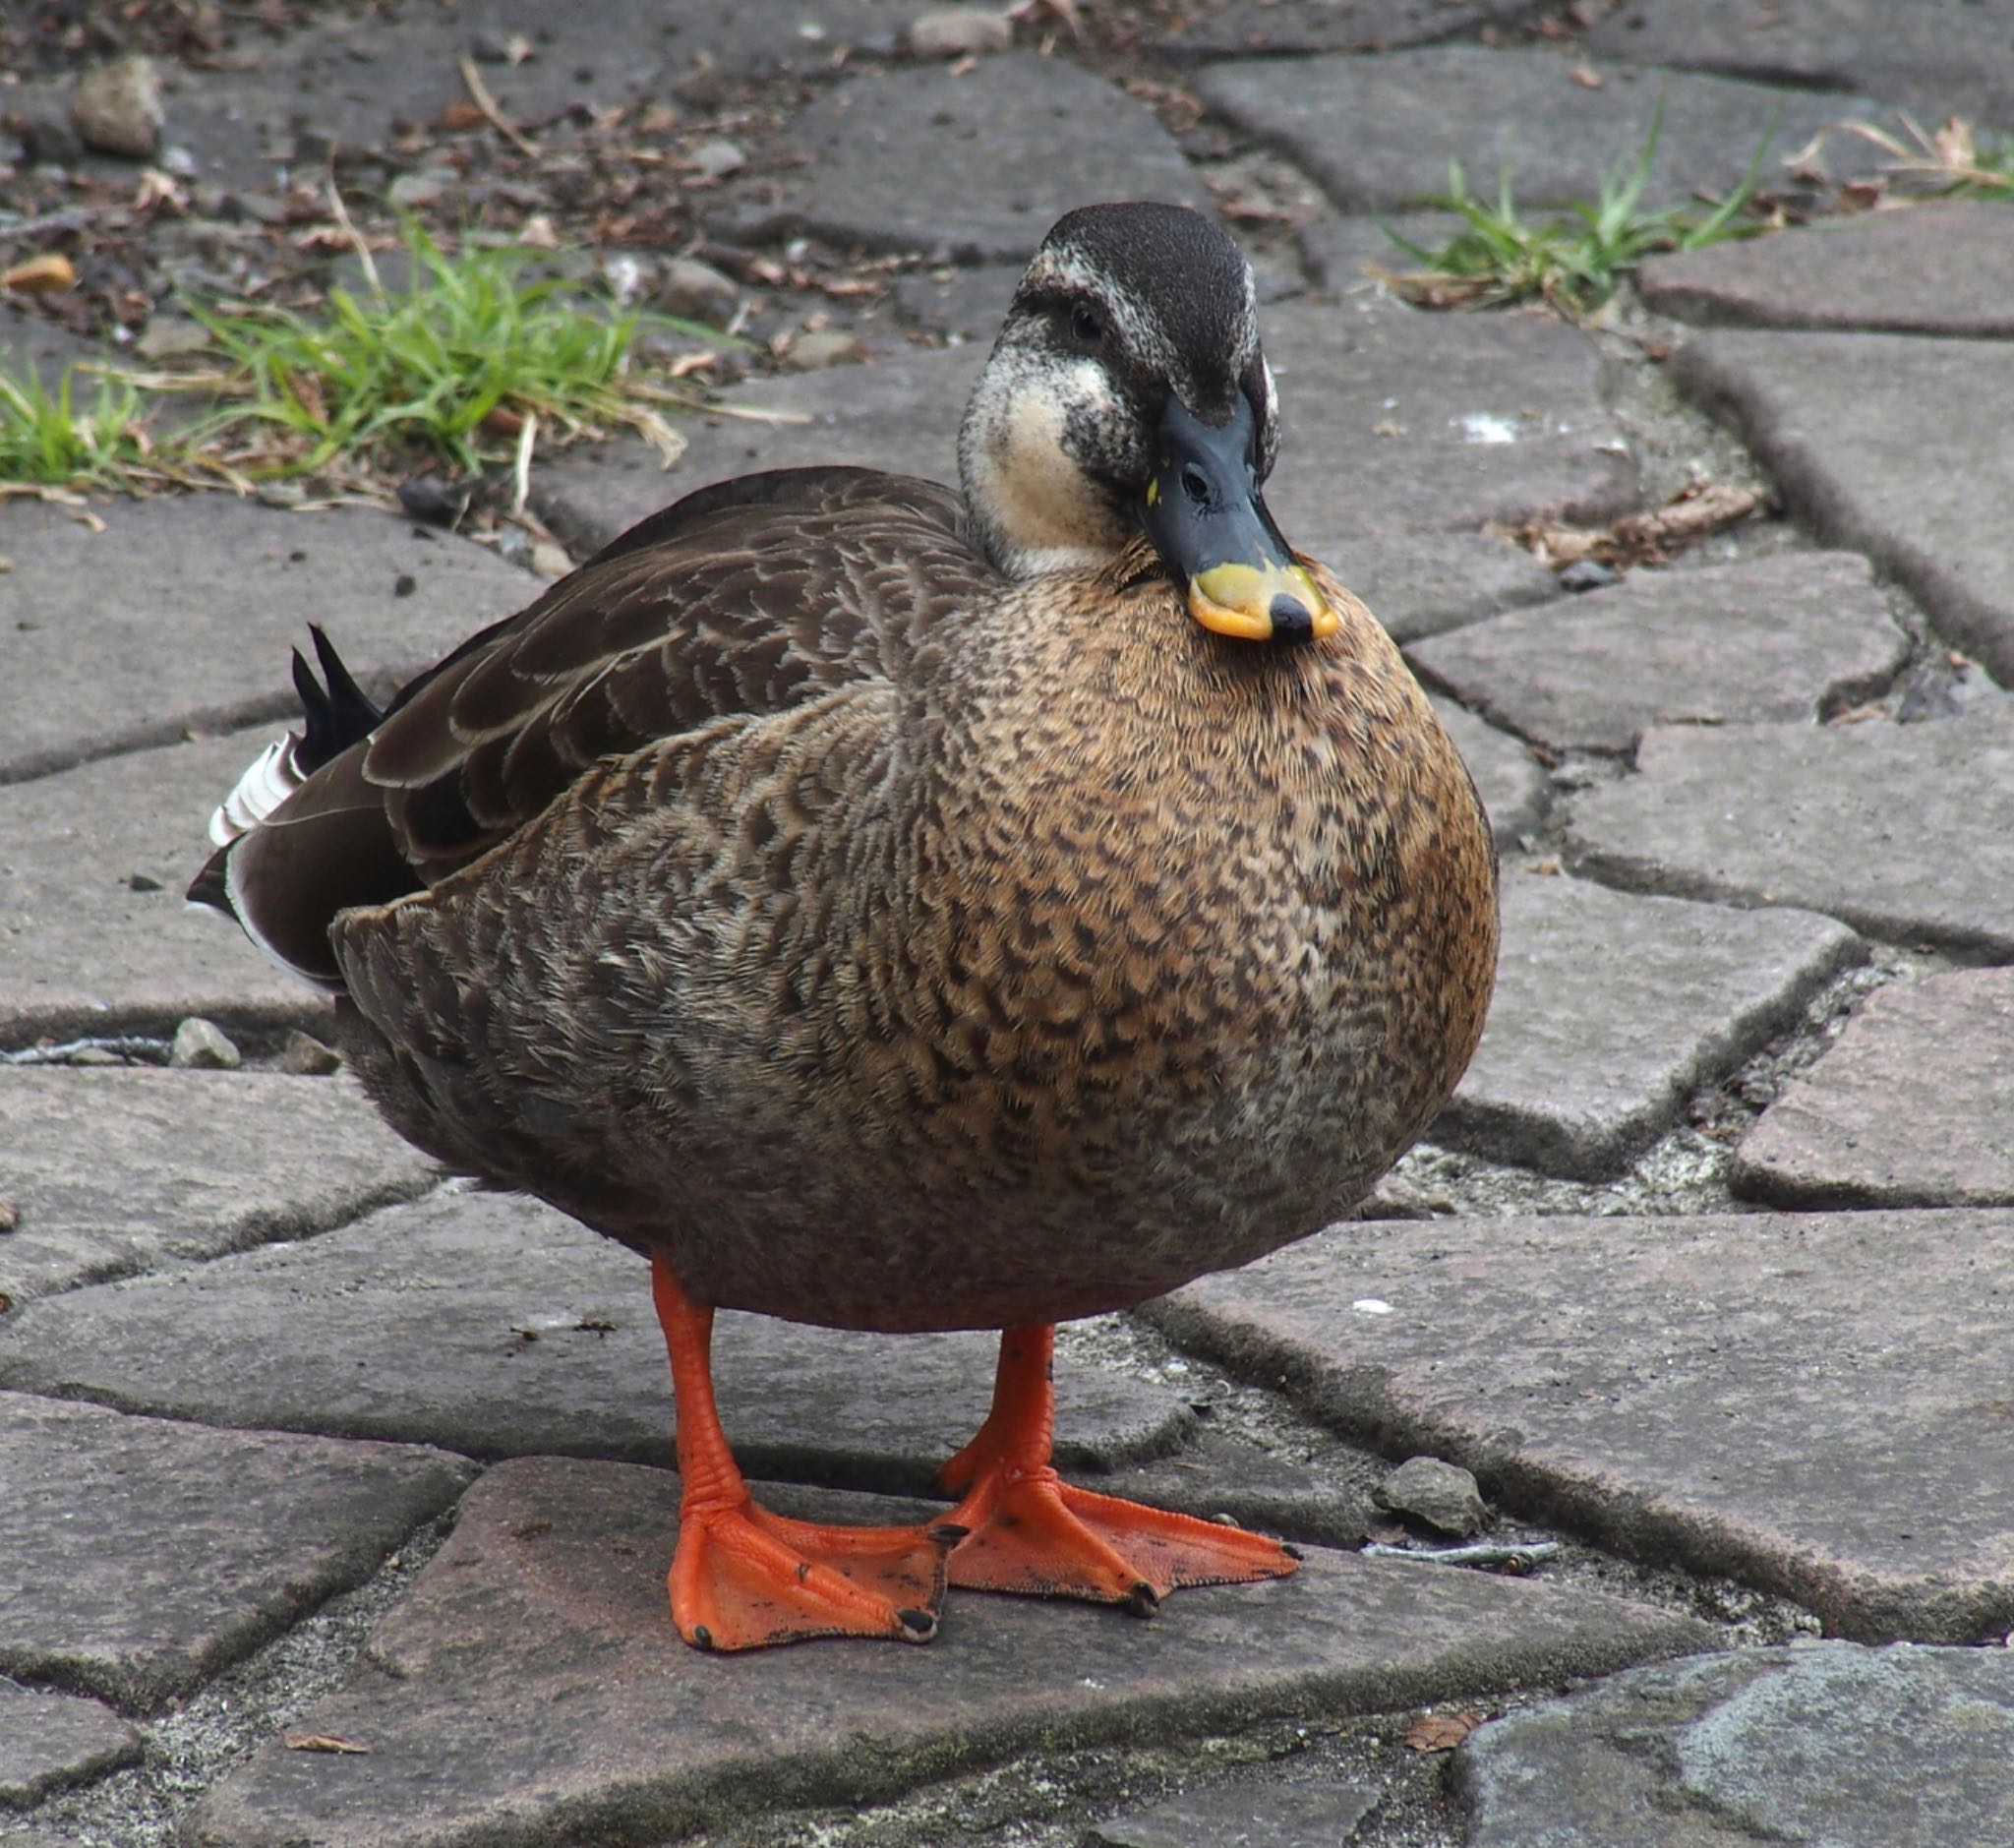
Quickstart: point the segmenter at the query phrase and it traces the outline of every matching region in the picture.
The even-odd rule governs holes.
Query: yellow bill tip
[[[1231,562],[1196,574],[1189,587],[1189,606],[1194,619],[1213,632],[1243,640],[1268,641],[1279,633],[1282,620],[1292,625],[1295,606],[1309,618],[1311,638],[1320,639],[1338,630],[1340,616],[1322,594],[1303,566],[1252,566]]]

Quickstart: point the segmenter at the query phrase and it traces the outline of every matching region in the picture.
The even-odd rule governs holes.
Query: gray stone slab
[[[1383,1788],[1373,1781],[1334,1777],[1235,1785],[1179,1795],[1095,1825],[1085,1839],[1085,1848],[1340,1848],[1378,1802]]]
[[[392,1134],[351,1080],[220,1071],[43,1067],[0,1070],[0,1191],[17,1210],[16,1229],[0,1235],[0,1295],[15,1302],[134,1272],[165,1261],[209,1258],[258,1243],[303,1237],[432,1187],[439,1176],[429,1162]]]
[[[30,1305],[0,1336],[0,1380],[20,1387],[213,1423],[433,1444],[489,1458],[539,1452],[669,1463],[673,1421],[669,1374],[642,1260],[546,1208],[519,1198],[471,1193],[435,1197],[306,1242]],[[985,1332],[878,1338],[724,1313],[715,1338],[715,1377],[724,1419],[745,1468],[758,1475],[884,1489],[926,1490],[937,1466],[976,1431],[989,1403],[998,1340]],[[1169,1391],[1095,1367],[1059,1373],[1059,1461],[1067,1467],[1108,1468],[1172,1450],[1194,1417]]]
[[[139,1760],[144,1746],[140,1735],[131,1725],[95,1699],[0,1684],[0,1808],[27,1808],[56,1790],[86,1782]]]
[[[1503,883],[1503,945],[1495,993],[1482,1043],[1461,1086],[1430,1133],[1438,1143],[1589,1181],[1613,1176],[1678,1119],[1691,1091],[1723,1076],[1792,1022],[1818,987],[1867,954],[1853,931],[1807,911],[1747,910],[1630,896],[1570,878],[1535,876],[1512,863]]]
[[[895,301],[906,322],[942,332],[959,341],[977,341],[990,349],[1022,271],[1022,265],[1005,264],[909,272],[895,279]]]
[[[1241,129],[1294,158],[1348,212],[1423,205],[1447,190],[1450,160],[1461,162],[1471,188],[1493,198],[1500,173],[1508,167],[1520,208],[1595,201],[1604,176],[1638,157],[1662,97],[1661,131],[1642,201],[1646,207],[1688,205],[1698,188],[1720,196],[1736,185],[1767,132],[1766,170],[1845,114],[1870,115],[1878,106],[1864,99],[1779,90],[1722,78],[1644,71],[1622,63],[1602,68],[1598,88],[1587,88],[1571,75],[1584,59],[1551,51],[1451,46],[1367,58],[1343,56],[1246,62],[1210,67],[1196,80],[1199,96]],[[1847,139],[1828,149],[1828,166],[1839,178],[1872,170],[1879,158],[1869,146]]]
[[[118,1030],[166,1030],[193,1013],[231,1027],[326,1026],[327,1000],[272,967],[226,919],[185,905],[185,889],[209,853],[207,818],[252,759],[284,728],[272,723],[218,739],[112,757],[6,790],[0,801],[0,1044]]]
[[[1212,209],[1210,195],[1149,106],[1063,59],[1013,52],[985,59],[964,74],[938,63],[849,78],[813,103],[781,131],[785,147],[808,162],[724,190],[712,216],[742,238],[808,232],[844,245],[927,252],[964,263],[1026,262],[1056,217],[1093,197],[1158,201]]]
[[[1542,827],[1550,802],[1551,785],[1545,772],[1524,745],[1445,698],[1432,695],[1432,703],[1473,777],[1501,850],[1509,851]]]
[[[1852,554],[1790,553],[1747,563],[1677,570],[1637,570],[1613,587],[1509,614],[1411,645],[1408,657],[1430,682],[1547,750],[1627,752],[1650,725],[1773,719],[1808,721],[1879,695],[1907,662],[1910,643],[1890,617],[1865,561]]]
[[[2014,1839],[2014,1651],[1893,1646],[1876,1650],[1835,1641],[1806,1646],[1715,1654],[1630,1671],[1561,1699],[1532,1706],[1482,1727],[1463,1744],[1453,1761],[1453,1784],[1469,1823],[1469,1848],[1556,1848],[1567,1842],[1628,1842],[1634,1848],[1733,1848],[1760,1840],[1854,1848],[1893,1848],[1902,1843],[1988,1843]]]
[[[1302,1461],[1290,1461],[1231,1438],[1214,1435],[1206,1430],[1170,1456],[1123,1467],[1095,1482],[1099,1491],[1211,1520],[1227,1519],[1240,1525],[1293,1541],[1331,1547],[1359,1547],[1380,1518],[1362,1493],[1328,1469]],[[1065,1391],[1073,1374],[1064,1374]]]
[[[334,1593],[364,1581],[411,1530],[445,1508],[476,1472],[466,1461],[415,1449],[212,1430],[49,1400],[0,1393],[0,1472],[10,1487],[0,1502],[0,1553],[10,1564],[0,1582],[0,1674],[34,1677],[147,1710],[192,1689]]]
[[[1481,533],[1387,533],[1344,538],[1326,561],[1371,608],[1389,632],[1402,644],[1513,609],[1548,601],[1560,595],[1554,572],[1518,546]]]
[[[1225,4],[1186,7],[1167,30],[1154,40],[1156,53],[1182,62],[1254,55],[1293,56],[1334,52],[1375,52],[1467,35],[1485,24],[1513,24],[1539,10],[1528,0],[1230,0]]]
[[[1861,90],[1909,108],[1930,129],[1953,112],[1979,123],[2014,128],[2014,36],[2002,8],[1960,0],[1912,0],[1904,7],[1887,0],[1774,0],[1765,8],[1740,0],[1690,0],[1681,9],[1647,0],[1628,0],[1588,32],[1587,47],[1598,55],[1837,91]]]
[[[1637,283],[1646,308],[1694,323],[1772,328],[1831,329],[2014,338],[2014,250],[1996,202],[1942,202],[1817,222],[1796,230],[1652,258],[1638,270]]]
[[[2014,921],[2006,897],[2014,888],[2014,710],[2001,700],[1960,716],[1905,726],[1878,719],[1828,727],[1770,725],[1654,728],[1642,737],[1634,776],[1588,791],[1570,810],[1567,843],[1573,864],[1614,884],[1750,905],[1793,905],[1828,913],[1881,939],[1940,947],[1994,961],[2014,958]]]
[[[924,1650],[828,1642],[718,1661],[683,1648],[669,1628],[663,1578],[675,1531],[673,1478],[630,1466],[529,1459],[498,1466],[464,1501],[455,1533],[374,1636],[349,1682],[297,1723],[370,1745],[369,1755],[339,1759],[266,1747],[191,1813],[185,1836],[205,1848],[283,1839],[298,1844],[473,1843],[508,1831],[521,1839],[660,1839],[812,1805],[868,1801],[1031,1750],[1190,1737],[1267,1717],[1378,1711],[1454,1693],[1605,1668],[1696,1645],[1701,1626],[1600,1595],[1570,1595],[1546,1585],[1415,1570],[1317,1551],[1290,1580],[1183,1593],[1151,1625],[1081,1606],[954,1592],[938,1639]]]
[[[1978,970],[1935,975],[1917,983],[1897,982],[1876,992],[1847,1024],[1833,1047],[1770,1105],[1736,1153],[1730,1177],[1737,1194],[1776,1204],[1808,1206],[2014,1205],[2014,970]]]
[[[1369,541],[1546,518],[1605,522],[1634,506],[1637,472],[1600,391],[1600,354],[1588,336],[1548,318],[1445,316],[1365,301],[1333,307],[1295,301],[1274,305],[1262,318],[1266,348],[1278,380],[1284,422],[1279,461],[1267,496],[1293,543],[1328,560],[1377,607],[1391,586],[1404,632],[1443,626],[1553,592],[1544,568],[1498,541],[1397,548],[1356,556]],[[538,509],[577,549],[595,546],[706,482],[757,469],[840,461],[955,479],[957,428],[989,344],[934,351],[901,347],[865,366],[751,383],[732,392],[736,407],[794,419],[781,425],[731,417],[695,423],[686,454],[669,474],[639,442],[560,460],[534,481]]]
[[[1708,334],[1676,353],[1669,367],[1677,387],[1735,428],[1769,470],[1788,511],[1827,541],[1866,553],[1916,596],[1940,631],[1983,663],[2002,685],[2014,685],[2014,534],[2003,514],[2014,498],[2014,447],[1978,406],[2014,400],[2014,345],[1887,334],[1730,332]]]
[[[105,504],[98,511],[107,529],[95,533],[61,507],[21,501],[0,507],[0,550],[14,560],[5,594],[14,620],[0,626],[0,784],[112,752],[173,742],[193,729],[212,731],[297,711],[288,674],[289,648],[305,644],[307,623],[325,625],[367,689],[382,696],[482,625],[509,613],[536,595],[537,582],[482,548],[447,535],[420,536],[409,522],[377,511],[281,512],[217,495]]]
[[[1629,1556],[1728,1575],[1805,1604],[1833,1632],[1865,1640],[1978,1641],[2014,1627],[2014,1416],[2004,1392],[2007,1304],[2014,1299],[2014,1213],[1997,1211],[1362,1222],[1333,1228],[1242,1271],[1195,1283],[1145,1311],[1179,1341],[1284,1389],[1304,1409],[1396,1457],[1423,1450],[1473,1468],[1491,1499],[1517,1516],[1565,1523]],[[1390,1314],[1352,1312],[1366,1298],[1390,1304]]]
[[[1466,225],[1458,213],[1444,211],[1392,211],[1367,215],[1348,214],[1322,219],[1301,231],[1302,255],[1320,286],[1333,296],[1375,287],[1381,272],[1404,273],[1420,268],[1419,260],[1392,237],[1392,231],[1424,251],[1437,252]]]

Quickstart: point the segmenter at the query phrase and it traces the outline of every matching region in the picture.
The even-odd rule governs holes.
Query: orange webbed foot
[[[970,1531],[950,1555],[949,1581],[954,1586],[1082,1598],[1121,1605],[1138,1616],[1152,1615],[1163,1597],[1178,1587],[1253,1581],[1286,1576],[1296,1569],[1298,1555],[1274,1538],[1066,1485],[1049,1463],[1053,1401],[1049,1380],[1052,1329],[1030,1327],[1005,1331],[993,1407],[980,1431],[940,1472],[939,1487],[962,1498],[948,1520]]]

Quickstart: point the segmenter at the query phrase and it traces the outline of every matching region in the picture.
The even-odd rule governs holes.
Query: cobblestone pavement
[[[1766,132],[1774,160],[1847,115],[2014,124],[2014,18],[1963,0],[1629,0],[1564,10],[1505,0],[1203,0],[1075,42],[1057,6],[939,29],[989,51],[949,61],[908,54],[915,0],[412,4],[359,24],[332,7],[221,68],[169,67],[168,130],[212,188],[258,189],[309,128],[368,146],[451,97],[455,53],[524,30],[540,54],[490,70],[504,109],[776,93],[710,179],[703,211],[719,245],[790,264],[797,246],[895,254],[880,294],[818,303],[859,363],[749,381],[735,398],[804,422],[704,421],[670,478],[640,445],[574,452],[534,475],[535,506],[577,555],[704,479],[815,455],[946,474],[959,406],[1018,260],[1065,207],[1141,194],[1219,209],[1254,249],[1288,424],[1274,507],[1384,615],[1457,730],[1505,847],[1505,962],[1489,1032],[1462,1093],[1359,1222],[1061,1341],[1064,1461],[1179,1506],[1270,1526],[1305,1544],[1308,1570],[1279,1584],[1185,1594],[1152,1625],[1085,1608],[961,1595],[928,1650],[821,1643],[722,1663],[678,1647],[663,1609],[675,1498],[662,1355],[636,1262],[540,1208],[444,1183],[326,1066],[316,1006],[181,899],[210,803],[290,707],[286,648],[317,619],[382,687],[530,595],[534,580],[492,551],[370,509],[291,512],[215,497],[0,513],[0,1840],[37,1847],[328,1843],[1108,1844],[1984,1844],[2014,1841],[2014,208],[1962,201],[1860,215],[1657,261],[1596,324],[1413,309],[1363,273],[1391,251],[1373,219],[1510,157],[1527,198],[1585,197],[1663,106],[1654,190],[1727,187]],[[858,1339],[729,1317],[720,1336],[722,1404],[745,1461],[793,1506],[889,1520],[977,1420],[990,1368],[985,1338]],[[1767,484],[1778,510],[1583,595],[1484,524],[1612,521],[1697,480]],[[1521,1574],[1418,1562],[1433,1530],[1373,1498],[1389,1465],[1420,1453],[1474,1471],[1493,1541],[1558,1549]],[[19,1054],[84,1036],[162,1041],[193,1015],[222,1027],[238,1068]],[[69,337],[4,309],[0,342],[60,359]],[[1866,173],[1875,149],[1827,139],[1833,178]],[[0,89],[0,107],[62,93],[60,70]]]

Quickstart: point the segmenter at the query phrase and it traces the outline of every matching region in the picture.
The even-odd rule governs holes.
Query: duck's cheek
[[[1087,414],[1053,397],[1030,393],[1018,397],[1008,408],[981,461],[986,479],[978,485],[1006,541],[1019,553],[1055,566],[1101,562],[1125,535],[1124,524],[1070,451],[1071,422]]]

